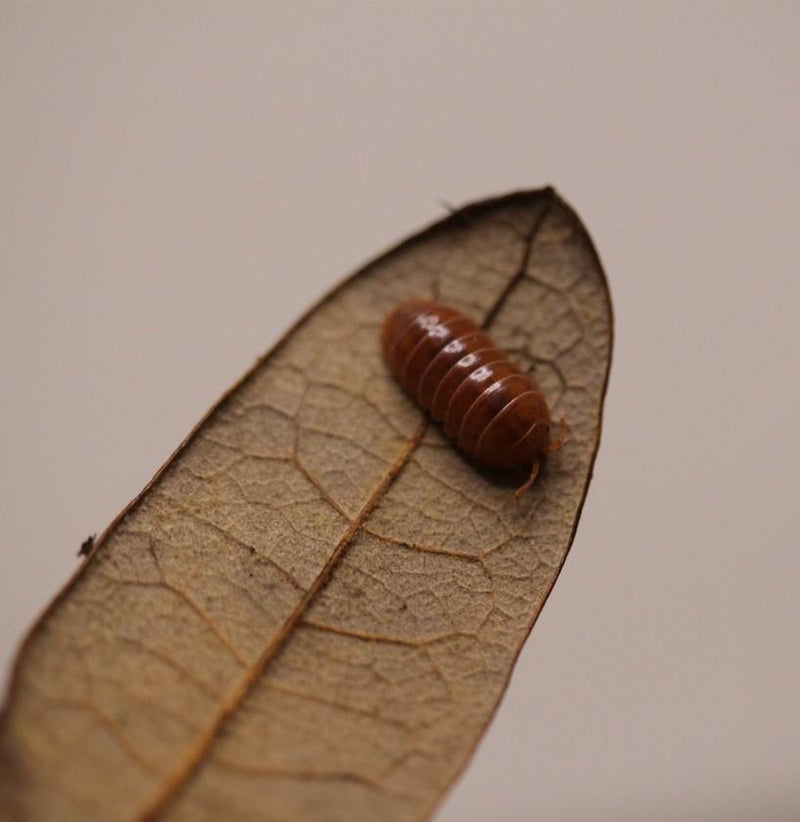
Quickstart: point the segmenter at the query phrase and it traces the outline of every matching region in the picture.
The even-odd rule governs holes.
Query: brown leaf
[[[595,457],[611,347],[611,311],[605,279],[590,241],[575,214],[549,189],[512,195],[470,206],[405,242],[345,282],[312,311],[219,402],[140,495],[96,542],[82,569],[32,630],[18,659],[0,733],[0,808],[5,818],[32,820],[417,820],[427,817],[467,760],[496,708],[518,653],[558,574],[574,534]],[[512,490],[520,479],[489,474],[464,460],[399,389],[380,360],[379,328],[384,316],[399,300],[435,296],[487,324],[496,340],[536,374],[556,416],[564,414],[571,430],[566,447],[549,457],[538,482],[518,507]]]

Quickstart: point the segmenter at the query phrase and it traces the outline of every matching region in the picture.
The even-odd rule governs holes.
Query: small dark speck
[[[446,201],[440,199],[438,204],[449,213],[450,217],[454,219],[466,227],[470,227],[471,221],[467,218],[462,210]]]
[[[84,540],[80,547],[79,551],[77,555],[79,557],[88,555],[94,546],[96,534],[91,534]]]

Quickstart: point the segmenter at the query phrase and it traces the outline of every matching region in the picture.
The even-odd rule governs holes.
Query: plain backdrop
[[[1,3],[0,11],[0,649],[5,677],[23,632],[77,566],[76,551],[87,534],[100,531],[141,488],[207,408],[310,303],[370,256],[444,213],[441,201],[455,204],[551,182],[584,218],[607,268],[616,314],[616,341],[602,445],[581,526],[563,573],[520,659],[505,700],[470,767],[444,803],[437,822],[785,820],[800,819],[800,522],[798,358],[800,289],[800,5],[756,3],[260,3]]]

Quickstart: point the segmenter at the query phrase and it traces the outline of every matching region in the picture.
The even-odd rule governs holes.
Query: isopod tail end
[[[538,460],[532,464],[531,473],[526,482],[515,491],[515,496],[518,504],[524,494],[528,491],[535,481],[539,472],[540,464]]]

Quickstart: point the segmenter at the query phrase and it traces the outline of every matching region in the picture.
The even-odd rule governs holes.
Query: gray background
[[[583,520],[567,566],[520,660],[501,710],[468,770],[444,805],[438,820],[795,820],[800,818],[800,604],[798,387],[800,212],[799,4],[304,4],[0,4],[0,456],[0,655],[6,672],[23,631],[78,564],[74,554],[87,533],[100,531],[149,478],[208,407],[309,303],[364,260],[444,212],[441,205],[551,182],[579,210],[598,246],[611,282],[617,318],[617,338],[602,446]]]

